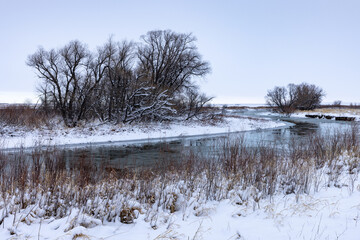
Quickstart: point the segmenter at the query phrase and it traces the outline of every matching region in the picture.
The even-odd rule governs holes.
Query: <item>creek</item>
[[[247,146],[254,147],[260,143],[273,144],[280,147],[292,140],[304,140],[312,134],[332,132],[336,130],[342,131],[350,127],[351,123],[324,119],[319,119],[284,117],[278,116],[261,109],[242,109],[229,112],[227,114],[256,118],[260,117],[267,118],[276,121],[283,121],[287,126],[274,128],[231,133],[197,136],[190,136],[158,140],[123,142],[118,142],[95,144],[89,146],[73,147],[67,147],[62,149],[63,153],[68,161],[74,161],[83,155],[91,156],[91,160],[96,164],[102,163],[108,166],[119,168],[125,167],[129,168],[142,166],[143,167],[152,167],[164,161],[178,161],[184,153],[193,152],[211,155],[219,152],[219,146],[224,140],[242,138]]]

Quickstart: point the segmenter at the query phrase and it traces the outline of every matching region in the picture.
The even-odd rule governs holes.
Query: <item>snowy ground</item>
[[[50,129],[46,128],[42,129],[28,129],[3,127],[0,133],[0,144],[1,148],[31,147],[37,145],[55,145],[93,143],[139,140],[162,139],[169,137],[178,137],[200,135],[224,133],[278,127],[286,125],[280,122],[276,122],[264,119],[232,118],[225,118],[225,121],[212,125],[199,122],[189,121],[179,122],[170,124],[166,123],[134,125],[127,125],[95,124],[88,124],[81,127],[71,128],[67,128],[60,126],[55,126]]]
[[[355,117],[356,122],[357,121],[360,121],[360,110],[358,109],[339,109],[333,108],[335,109],[328,108],[330,109],[316,109],[312,111],[298,111],[292,114],[291,116],[294,117],[306,117],[304,116],[308,114],[317,115],[330,115],[336,117]]]
[[[36,213],[36,208],[26,209],[15,215],[10,215],[2,224],[0,228],[0,239],[117,239],[141,240],[146,239],[203,239],[207,240],[232,239],[274,239],[278,240],[287,239],[335,239],[358,240],[360,235],[360,186],[358,181],[355,191],[351,193],[347,187],[339,188],[334,187],[325,188],[314,194],[296,196],[295,194],[277,196],[262,200],[258,203],[251,201],[243,205],[238,205],[234,199],[217,202],[207,202],[199,205],[194,198],[189,200],[190,206],[183,211],[179,211],[171,214],[160,211],[157,217],[158,225],[155,229],[150,226],[145,214],[140,213],[134,223],[124,224],[118,221],[101,223],[101,221],[79,213],[75,208],[69,216],[59,219],[52,218],[40,221],[36,218],[31,218],[32,213]],[[15,233],[14,238],[10,234],[11,230]]]
[[[326,183],[327,173],[322,172],[318,191],[311,189],[310,194],[285,194],[280,192],[273,196],[258,200],[254,189],[235,189],[222,201],[207,201],[195,196],[203,190],[198,188],[190,199],[179,199],[178,203],[183,202],[173,214],[161,208],[146,211],[142,209],[136,212],[137,217],[132,224],[121,223],[118,217],[115,222],[102,221],[81,213],[80,209],[74,208],[68,216],[59,219],[44,217],[43,211],[36,205],[31,205],[17,213],[4,218],[5,208],[0,209],[0,239],[57,239],[65,240],[70,239],[123,239],[128,240],[159,239],[202,239],[206,240],[231,239],[274,239],[278,240],[287,239],[341,239],[352,240],[359,239],[360,233],[360,182],[358,178],[359,173],[341,175],[339,185],[328,187]],[[281,126],[284,123],[265,120],[258,120],[243,118],[228,118],[227,122],[215,126],[203,125],[199,123],[193,123],[162,124],[132,127],[94,124],[95,125],[72,129],[59,128],[27,131],[12,129],[3,129],[2,138],[4,147],[31,146],[38,142],[49,144],[66,144],[159,138],[207,134],[249,130]],[[182,191],[172,186],[167,186],[173,191],[178,190],[180,197]],[[245,196],[246,201],[239,201],[239,195]],[[156,227],[152,227],[151,221],[156,221]],[[152,216],[147,214],[157,213]]]
[[[330,108],[326,108],[324,109],[317,109],[310,111],[297,111],[291,114],[291,117],[300,118],[306,118],[305,114],[306,115],[310,114],[311,115],[330,115],[336,117],[355,117],[355,121],[360,121],[360,110],[358,109],[338,109],[334,108],[334,109]],[[249,109],[247,110],[255,113],[255,115],[270,116],[280,116],[281,114],[269,111],[266,111],[256,112],[256,109]],[[331,119],[335,121],[335,118]]]

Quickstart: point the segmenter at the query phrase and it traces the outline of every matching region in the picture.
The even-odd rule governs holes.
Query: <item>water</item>
[[[267,113],[262,110],[238,110],[230,113],[234,115],[256,117],[261,116],[285,122],[288,126],[270,129],[249,131],[241,133],[219,134],[210,136],[196,137],[185,137],[159,142],[133,143],[131,144],[117,143],[94,145],[89,147],[73,148],[66,148],[62,150],[69,161],[76,161],[82,153],[92,157],[92,161],[97,164],[101,163],[108,166],[119,167],[132,167],[139,166],[150,167],[155,166],[163,162],[176,161],[180,159],[183,153],[191,151],[199,153],[211,155],[217,153],[216,146],[221,145],[221,140],[229,138],[231,139],[244,138],[245,143],[249,146],[256,146],[259,142],[274,144],[278,146],[282,146],[294,138],[299,140],[304,139],[315,133],[325,133],[337,130],[341,131],[349,127],[351,123],[331,120],[308,119],[298,118],[279,118],[278,116],[264,115]]]
[[[350,122],[335,121],[333,120],[319,119],[303,118],[281,117],[269,114],[269,113],[263,110],[239,110],[234,114],[240,115],[244,115],[252,117],[263,117],[271,119],[277,121],[281,121],[288,124],[286,127],[275,128],[262,130],[258,131],[251,131],[245,133],[246,138],[250,143],[261,141],[275,143],[280,145],[288,143],[291,139],[302,140],[306,140],[310,135],[318,133],[323,134],[329,133],[337,131],[344,131],[351,126]]]

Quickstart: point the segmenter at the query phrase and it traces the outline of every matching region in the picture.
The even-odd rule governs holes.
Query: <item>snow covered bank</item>
[[[221,122],[212,125],[200,122],[190,121],[171,123],[156,123],[150,124],[128,125],[94,124],[89,124],[81,127],[71,128],[66,128],[62,126],[55,126],[51,129],[46,128],[40,129],[26,129],[10,127],[3,127],[0,133],[1,138],[0,147],[2,148],[31,147],[37,145],[55,145],[110,142],[155,139],[163,139],[169,137],[178,137],[199,135],[225,133],[278,127],[286,125],[284,123],[272,121],[264,119],[236,118],[230,117]]]
[[[334,117],[333,120],[335,120],[335,117],[354,117],[355,119],[355,121],[360,121],[360,111],[357,109],[317,109],[313,111],[298,111],[294,113],[290,116],[295,117],[305,118],[307,114],[308,115],[328,115]]]
[[[333,239],[358,240],[360,235],[360,185],[357,181],[357,189],[354,193],[350,193],[347,188],[324,188],[318,193],[307,195],[279,195],[270,200],[262,200],[258,203],[253,202],[243,205],[238,205],[231,200],[214,201],[201,204],[196,203],[196,199],[190,199],[188,209],[183,212],[176,212],[172,214],[161,212],[156,217],[159,223],[156,228],[149,225],[146,214],[140,214],[133,224],[124,224],[118,221],[101,223],[101,221],[80,213],[78,209],[73,209],[70,215],[59,219],[51,218],[40,221],[37,217],[32,217],[32,212],[36,212],[36,208],[23,210],[15,216],[11,215],[4,221],[0,229],[0,239],[57,239],[61,240],[84,239],[107,239],[111,240],[124,239],[134,240],[155,239],[202,239],[206,240],[237,239],[255,240],[260,239],[277,240],[300,239],[314,239],[318,240]],[[14,231],[14,236],[10,236],[10,231]]]
[[[306,115],[317,115],[322,116],[320,115],[328,116],[332,116],[334,121],[336,117],[354,117],[356,121],[360,121],[360,110],[358,109],[341,109],[343,108],[338,109],[334,108],[335,109],[329,108],[325,108],[323,109],[317,109],[310,111],[296,111],[290,115],[292,116],[290,117],[301,118],[306,118]],[[248,109],[248,112],[249,111],[255,115],[268,116],[284,116],[284,114],[263,110],[264,111],[257,111],[254,109]]]
[[[358,133],[338,132],[337,135],[320,135],[301,141],[290,143],[285,151],[277,146],[259,144],[258,148],[248,147],[242,139],[234,140],[229,139],[218,146],[224,152],[210,157],[185,153],[178,162],[171,163],[167,161],[158,164],[152,169],[124,169],[97,167],[85,160],[92,157],[85,153],[72,163],[66,162],[60,151],[52,150],[41,152],[34,150],[31,161],[24,161],[23,151],[15,151],[12,155],[0,154],[0,239],[165,239],[289,239],[358,239],[360,232],[360,153]]]

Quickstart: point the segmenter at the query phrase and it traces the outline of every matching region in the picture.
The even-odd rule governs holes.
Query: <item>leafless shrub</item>
[[[304,83],[300,83],[302,84],[296,85],[296,108],[302,110],[312,110],[319,106],[322,100],[325,95],[324,91],[319,87],[313,84]]]
[[[304,110],[312,110],[319,106],[325,94],[323,90],[319,87],[312,84],[302,83],[297,85],[293,84],[289,84],[286,89],[286,87],[276,87],[273,89],[268,91],[267,95],[265,97],[268,105],[275,108],[278,112],[289,115],[297,109]]]
[[[283,87],[276,87],[272,90],[268,90],[268,92],[265,98],[266,98],[267,104],[272,107],[276,107],[279,112],[282,113],[289,115],[295,111],[296,107],[295,108],[296,100],[296,86],[293,84],[289,84],[287,88]]]
[[[335,107],[341,107],[342,100],[341,102],[341,100],[338,100],[334,101],[332,105]]]

